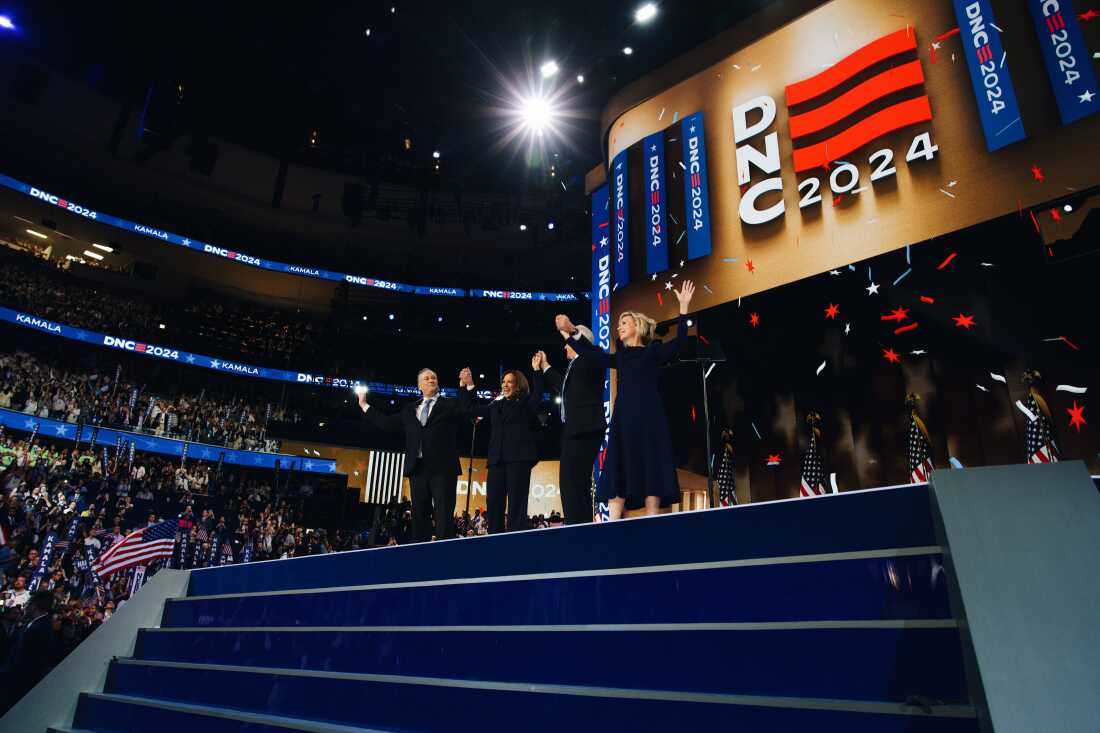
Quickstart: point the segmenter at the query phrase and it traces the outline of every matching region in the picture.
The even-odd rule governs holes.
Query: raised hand
[[[682,314],[687,314],[689,305],[695,291],[694,283],[690,280],[684,280],[680,289],[674,291],[680,305],[679,312]]]
[[[473,386],[474,382],[472,372],[469,367],[462,369],[459,375],[459,387]]]
[[[555,318],[555,328],[561,333],[566,336],[571,335],[575,332],[576,328],[569,318],[569,317],[563,314],[558,314]]]
[[[536,352],[533,356],[531,361],[532,369],[537,371],[541,370],[542,363],[541,352]]]

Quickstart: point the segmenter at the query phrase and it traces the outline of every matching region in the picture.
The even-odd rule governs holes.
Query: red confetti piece
[[[1083,412],[1086,406],[1078,406],[1075,399],[1073,403],[1073,408],[1066,408],[1068,413],[1070,414],[1070,420],[1069,427],[1074,427],[1079,434],[1080,432],[1080,426],[1087,424],[1083,416]]]
[[[709,346],[709,342],[702,334],[698,335],[698,339],[704,344]]]
[[[696,422],[697,415],[695,406],[693,405],[691,408],[691,419],[693,423]]]
[[[1048,251],[1048,255],[1049,257],[1053,257],[1054,256],[1052,248],[1049,246],[1047,247]]]
[[[843,193],[833,197],[832,204],[833,207],[835,207],[839,204],[843,197]]]
[[[657,295],[657,299],[660,306],[663,306],[663,300],[660,292],[658,292]]]
[[[836,315],[839,313],[839,305],[830,303],[828,307],[825,310],[825,318],[835,320]]]
[[[899,322],[908,318],[908,309],[903,307],[899,307],[887,315],[883,315],[879,318],[884,321],[891,320],[895,320]]]
[[[932,304],[935,302],[934,298],[927,296],[922,296],[924,295],[920,296],[920,300],[925,303]]]
[[[916,322],[912,323],[895,329],[894,333],[896,335],[904,332],[913,330],[917,328],[919,324]]]
[[[767,457],[767,465],[780,465],[781,461],[781,458],[779,454],[769,454]]]
[[[1075,350],[1079,350],[1079,348],[1071,342],[1068,338],[1064,336],[1060,336],[1059,339]]]
[[[936,50],[935,46],[930,46],[930,64],[934,65],[936,61]]]
[[[754,312],[751,315],[749,320],[752,327],[756,328],[760,324],[760,319],[758,314]]]
[[[1087,22],[1096,17],[1100,16],[1100,13],[1093,9],[1089,9],[1089,10],[1085,12],[1078,15],[1080,21]]]
[[[883,350],[883,357],[890,363],[900,363],[900,357],[892,348]]]
[[[1031,170],[1033,176],[1033,180],[1037,181],[1041,183],[1044,182],[1045,178],[1043,174],[1041,168],[1034,164],[1032,165]]]
[[[751,259],[749,259],[746,263],[746,268],[747,268],[749,272],[754,274],[755,268]]]
[[[942,270],[957,256],[957,252],[951,252],[946,258],[937,268],[937,270]]]
[[[1041,230],[1033,211],[1029,211],[1029,214],[1037,232],[1037,233],[1041,235]]]
[[[956,327],[969,329],[975,324],[973,316],[969,315],[960,314],[958,316],[952,317],[955,322]]]
[[[959,27],[955,27],[941,34],[935,38],[935,42],[940,42],[957,34],[961,31]]]
[[[1061,213],[1055,208],[1051,208],[1050,213],[1052,218],[1056,223],[1060,223],[1061,219]]]

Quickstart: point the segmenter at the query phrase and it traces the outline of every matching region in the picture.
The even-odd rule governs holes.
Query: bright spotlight
[[[550,60],[543,63],[540,67],[540,72],[543,78],[548,78],[558,73],[559,67],[555,60]]]
[[[646,23],[656,17],[658,11],[656,4],[649,2],[651,3],[646,3],[636,9],[634,16],[636,22],[642,24]]]
[[[391,314],[388,314],[388,319],[392,321],[393,320],[395,319],[395,315],[393,313],[389,313]]]
[[[1072,205],[1067,203],[1063,206],[1063,210],[1067,213],[1069,213],[1073,211],[1073,209]]]
[[[623,48],[623,53],[628,56],[632,55],[633,51],[632,47],[628,46],[627,46]]]
[[[527,226],[525,224],[521,224],[518,229],[522,232],[527,230]]]
[[[547,227],[548,230],[554,230],[555,226],[555,222],[548,222]]]
[[[686,322],[686,324],[688,327],[692,327],[693,325],[693,321],[692,319],[688,319]]]
[[[440,152],[438,151],[433,151],[432,155],[433,159],[437,159],[436,160],[440,159]]]
[[[584,83],[585,79],[584,74],[580,74],[576,76],[577,83],[582,84]]]
[[[11,19],[7,16],[0,15],[0,28],[10,30],[14,30],[15,26]]]
[[[534,96],[524,100],[521,107],[522,120],[525,127],[538,134],[551,124],[554,114],[549,103],[544,97]]]

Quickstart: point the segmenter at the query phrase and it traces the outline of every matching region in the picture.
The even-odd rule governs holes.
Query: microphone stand
[[[709,391],[707,385],[707,379],[711,370],[716,364],[726,362],[726,357],[719,343],[715,342],[706,344],[695,338],[693,353],[681,356],[678,361],[682,363],[697,363],[699,367],[703,391],[703,401],[705,426],[707,482],[707,500],[710,508],[715,508],[718,504],[714,484],[711,427],[709,413]]]
[[[473,420],[473,424],[471,436],[471,442],[468,463],[468,472],[467,493],[464,516],[469,517],[470,502],[473,491],[472,475],[473,461],[473,456],[476,438],[477,426],[481,419],[476,417]]]

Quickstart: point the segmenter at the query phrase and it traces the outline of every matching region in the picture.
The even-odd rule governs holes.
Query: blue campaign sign
[[[470,289],[470,297],[478,298],[537,301],[568,302],[580,300],[575,293],[555,293],[528,291],[517,291]]]
[[[611,192],[612,222],[614,250],[614,287],[622,287],[629,283],[629,228],[628,193],[627,189],[628,179],[627,150],[623,150],[614,159],[611,169]]]
[[[963,46],[963,55],[966,60],[988,151],[992,152],[1027,137],[1000,35],[992,10],[990,0],[953,0]]]
[[[684,180],[685,202],[685,227],[687,232],[689,260],[710,255],[712,250],[707,164],[706,159],[704,117],[701,111],[681,120],[681,135],[685,173]]]
[[[336,460],[320,458],[305,458],[293,455],[231,449],[223,447],[107,428],[83,425],[79,441],[88,446],[94,437],[96,446],[111,447],[118,445],[118,441],[131,442],[141,451],[180,457],[187,443],[187,458],[215,462],[224,457],[224,463],[248,467],[273,469],[278,459],[281,470],[295,470],[309,473],[336,474]],[[37,430],[40,435],[59,440],[76,441],[78,425],[62,421],[38,417],[0,408],[0,424],[7,428],[32,433]]]
[[[177,234],[93,210],[64,198],[0,173],[0,185],[63,209],[68,212],[116,228],[136,233],[193,251],[218,257],[237,263],[272,271],[330,281],[344,282],[355,285],[415,295],[449,297],[467,297],[467,291],[463,288],[445,286],[415,285],[301,265],[268,260],[231,249],[193,239]],[[576,300],[576,295],[569,293],[538,293],[543,297],[527,299],[532,300]],[[476,291],[481,292],[501,292],[497,291]]]
[[[1068,124],[1097,112],[1100,107],[1100,92],[1092,65],[1091,55],[1085,41],[1071,0],[1028,0],[1027,4],[1032,16],[1034,27],[1062,122]]]
[[[606,184],[593,191],[590,198],[591,212],[591,291],[589,295],[591,310],[591,328],[599,346],[606,351],[610,348],[611,253],[609,231],[610,213],[609,190]]]
[[[659,132],[648,136],[644,140],[643,150],[646,187],[648,194],[645,210],[646,267],[647,275],[668,270],[669,262],[666,219],[668,198],[666,187],[665,154],[663,134]]]

